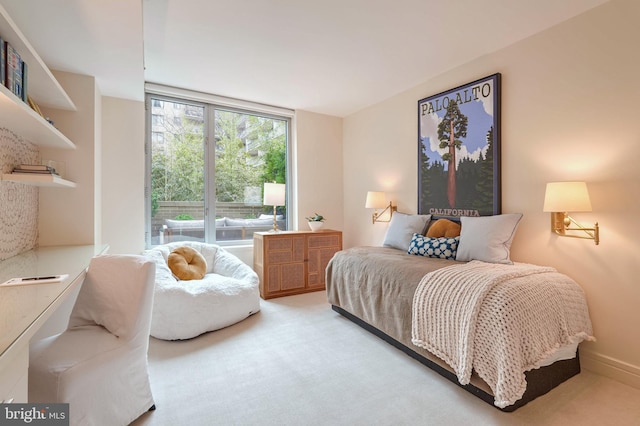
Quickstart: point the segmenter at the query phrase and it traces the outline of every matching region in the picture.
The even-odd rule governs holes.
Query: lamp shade
[[[365,208],[375,208],[373,209],[385,208],[387,205],[386,200],[386,196],[384,192],[372,191],[368,191],[366,199]]]
[[[547,183],[543,211],[546,212],[582,212],[591,211],[592,209],[588,192],[587,187],[585,182],[552,182]]]
[[[263,204],[271,206],[285,206],[285,201],[286,195],[285,184],[271,183],[264,183],[264,193]]]

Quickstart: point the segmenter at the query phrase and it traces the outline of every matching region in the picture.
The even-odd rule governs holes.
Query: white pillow
[[[260,219],[269,219],[273,220],[273,215],[265,214],[259,214],[261,215],[257,218]],[[283,215],[279,214],[276,215],[276,220],[281,220],[285,217]]]
[[[412,215],[396,212],[392,217],[384,239],[383,246],[392,247],[404,250],[408,250],[411,241],[414,233],[423,234],[432,215]]]
[[[510,258],[510,247],[518,224],[523,215],[519,213],[477,217],[461,217],[461,228],[460,241],[457,252],[456,260],[461,261],[479,260],[492,263],[513,264]]]

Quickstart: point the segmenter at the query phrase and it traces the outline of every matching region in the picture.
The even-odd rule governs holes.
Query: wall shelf
[[[10,43],[19,53],[21,57],[28,65],[28,93],[39,105],[59,109],[76,111],[76,108],[73,102],[64,90],[43,61],[20,30],[4,8],[0,4],[0,34],[4,40]]]
[[[51,187],[69,187],[73,188],[76,187],[76,183],[71,181],[65,180],[60,177],[55,175],[28,173],[6,173],[2,175],[2,180],[5,181],[17,182],[34,186]]]
[[[27,91],[30,97],[39,105],[59,109],[76,111],[76,108],[72,101],[40,57],[35,51],[3,7],[0,4],[0,36],[17,50],[21,57],[28,66],[28,78]],[[17,97],[6,87],[0,85],[0,127],[5,127],[37,146],[66,149],[76,149],[75,144],[37,113],[25,102]]]
[[[23,102],[19,99],[4,86],[0,86],[0,127],[6,127],[27,140],[39,146],[66,149],[76,149],[75,144],[71,141],[57,129]]]

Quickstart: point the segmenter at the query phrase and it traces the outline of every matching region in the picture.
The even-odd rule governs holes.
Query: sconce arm
[[[385,209],[380,212],[375,211],[372,215],[372,223],[374,224],[377,222],[390,222],[392,216],[394,211],[397,211],[397,206],[393,206],[391,201],[389,204]],[[387,220],[383,220],[379,219],[383,214],[388,211],[389,211],[389,219]]]
[[[592,228],[585,227],[583,226],[566,213],[552,213],[552,229],[555,234],[566,237],[594,240],[595,244],[599,246],[599,225],[597,221]],[[583,232],[588,235],[583,235],[567,234],[566,231],[576,231]],[[554,215],[558,215],[555,218]],[[574,227],[570,226],[574,224]]]

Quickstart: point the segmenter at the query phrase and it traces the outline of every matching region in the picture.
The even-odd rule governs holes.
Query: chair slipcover
[[[148,378],[147,356],[155,273],[155,264],[144,256],[126,255],[101,255],[93,258],[73,309],[66,332],[32,343],[30,350],[29,381],[29,402],[42,402],[47,403],[64,402],[69,403],[70,425],[127,425],[152,407],[154,403]]]
[[[189,339],[209,331],[217,330],[239,322],[260,310],[259,279],[253,269],[220,246],[201,242],[182,241],[157,246],[145,253],[156,262],[156,285],[152,318],[151,335],[157,338],[167,340]],[[171,251],[182,246],[187,246],[199,251],[205,259],[207,264],[205,277],[200,280],[178,280],[172,273],[166,262]]]

